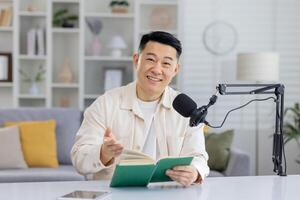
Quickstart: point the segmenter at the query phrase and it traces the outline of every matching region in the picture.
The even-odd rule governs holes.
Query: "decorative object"
[[[11,26],[13,17],[13,11],[12,7],[8,7],[8,8],[1,9],[0,7],[0,27],[7,27]]]
[[[114,13],[126,13],[128,12],[128,8],[130,4],[129,3],[127,0],[112,0],[110,3],[111,12]]]
[[[10,53],[0,53],[0,82],[12,82],[12,54]]]
[[[121,57],[122,55],[122,50],[127,48],[127,45],[124,40],[121,36],[117,35],[118,36],[114,36],[109,43],[108,47],[111,49],[111,56],[116,57]]]
[[[99,35],[102,29],[103,25],[101,20],[97,19],[90,18],[86,18],[86,22],[90,30],[93,35],[93,37],[90,44],[89,49],[89,54],[93,56],[99,56],[101,53],[101,48],[102,46],[99,37]]]
[[[237,79],[239,80],[256,81],[257,84],[260,81],[275,81],[279,79],[279,54],[274,52],[266,52],[264,53],[242,53],[238,54],[237,59]],[[259,153],[258,155],[259,149],[258,151],[259,145],[259,131],[258,127],[259,123],[259,114],[258,105],[255,101],[255,140],[256,156],[255,154],[256,160],[256,172],[258,175],[258,164],[259,158],[258,160]]]
[[[54,27],[61,27],[68,28],[72,28],[76,25],[74,23],[78,20],[78,16],[76,15],[68,15],[68,9],[63,8],[58,10],[54,13],[53,20],[52,22]]]
[[[285,146],[288,142],[293,141],[294,139],[297,144],[299,149],[300,147],[300,140],[299,142],[300,136],[300,107],[299,103],[295,103],[293,107],[288,107],[285,111],[285,116],[287,117],[283,127],[284,141]],[[300,159],[296,160],[296,162],[300,164]],[[300,158],[300,154],[299,157]]]
[[[107,91],[114,88],[119,87],[122,85],[123,81],[123,75],[124,67],[105,67],[104,70],[104,91]]]
[[[29,3],[27,6],[27,11],[31,12],[38,11],[38,6],[33,3]]]
[[[213,22],[207,26],[205,27],[203,35],[203,42],[206,49],[207,50],[214,55],[224,55],[230,53],[236,47],[238,40],[238,34],[235,28],[232,24],[222,21],[217,20]]]
[[[172,21],[172,17],[170,11],[171,10],[166,7],[162,6],[158,6],[153,9],[150,15],[149,22],[150,28],[153,29],[168,29],[171,27]]]
[[[69,96],[65,95],[60,97],[59,106],[62,107],[70,107],[70,100]]]
[[[70,60],[67,56],[64,60],[64,63],[58,75],[58,78],[60,82],[65,83],[71,83],[73,79],[73,75],[70,65]]]
[[[46,71],[44,70],[42,65],[40,65],[35,75],[32,75],[32,73],[28,73],[19,68],[19,72],[22,77],[24,82],[29,82],[30,84],[29,90],[29,94],[34,95],[40,94],[39,93],[39,89],[37,83],[43,81],[44,79],[44,77],[43,77]]]

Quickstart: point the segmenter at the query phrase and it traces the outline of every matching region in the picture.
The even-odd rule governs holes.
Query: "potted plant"
[[[126,13],[128,12],[129,2],[126,0],[112,0],[110,3],[110,7],[112,12],[115,13]]]
[[[33,95],[37,95],[39,93],[39,89],[38,88],[37,83],[43,81],[44,79],[44,75],[46,71],[43,67],[41,64],[37,71],[33,76],[32,73],[28,73],[19,68],[19,72],[22,77],[23,77],[23,81],[26,82],[30,83],[29,94]]]
[[[68,15],[68,10],[66,9],[59,9],[54,13],[53,20],[52,22],[54,27],[60,27],[71,28],[75,26],[74,23],[78,20],[78,16],[76,15]]]
[[[300,136],[300,108],[299,103],[295,103],[293,107],[287,108],[285,111],[285,115],[288,117],[286,122],[284,123],[283,130],[284,144],[286,144],[291,141],[294,140],[297,142],[299,149],[300,147],[300,140],[299,142]],[[300,164],[300,160],[296,160],[296,162]]]

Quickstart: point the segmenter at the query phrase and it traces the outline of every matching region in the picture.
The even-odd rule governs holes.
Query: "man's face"
[[[149,41],[143,50],[140,54],[135,54],[133,58],[135,67],[137,71],[137,79],[138,95],[142,94],[144,96],[144,100],[151,100],[146,97],[159,97],[163,92],[165,88],[171,81],[173,77],[177,74],[179,67],[178,61],[176,55],[176,49],[171,46],[163,44],[157,42]]]

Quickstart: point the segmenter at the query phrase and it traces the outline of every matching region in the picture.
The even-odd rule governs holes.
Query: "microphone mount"
[[[275,131],[273,135],[273,145],[272,160],[274,164],[273,170],[277,175],[282,176],[286,176],[286,161],[284,149],[283,132],[284,103],[284,92],[285,88],[283,84],[220,84],[217,86],[217,90],[220,95],[243,95],[266,94],[274,94],[276,97],[275,103],[276,103]],[[207,112],[207,108],[213,105],[217,99],[216,95],[213,95],[210,100],[209,104],[203,106],[196,110],[191,117],[190,124],[192,120],[192,125],[199,123],[204,123],[210,127],[209,123],[205,119]],[[282,156],[284,156],[284,160],[285,164],[284,171],[282,165]],[[229,88],[237,88],[241,90],[228,91]],[[215,101],[210,101],[214,96]],[[238,108],[238,109],[243,107],[249,104],[250,103]],[[195,115],[199,115],[201,117],[196,117]],[[253,89],[247,89],[251,87]],[[226,120],[227,114],[225,118]]]

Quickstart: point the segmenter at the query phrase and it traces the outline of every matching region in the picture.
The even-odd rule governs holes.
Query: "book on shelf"
[[[110,183],[110,187],[117,187],[140,186],[146,186],[152,182],[162,182],[173,181],[166,174],[166,170],[174,168],[172,167],[179,166],[190,165],[194,157],[168,157],[162,158],[157,161],[155,161],[149,156],[141,152],[125,149],[121,155],[119,163],[117,164],[112,178]]]
[[[37,55],[45,55],[45,32],[43,28],[40,28],[36,30],[37,42]]]
[[[30,55],[31,56],[36,54],[36,33],[35,29],[31,28],[33,29],[30,29],[27,33],[27,55]]]

